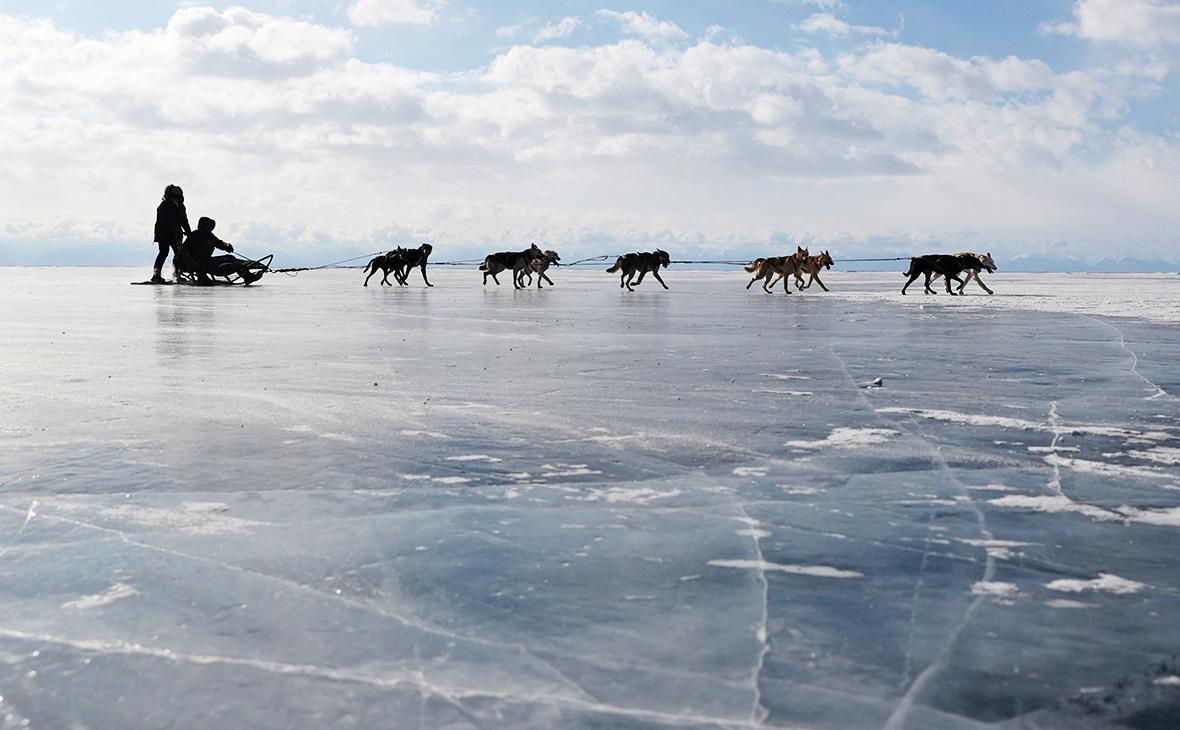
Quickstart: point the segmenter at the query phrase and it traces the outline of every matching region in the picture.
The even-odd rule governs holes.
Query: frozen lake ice
[[[558,286],[542,291],[480,286],[475,271],[432,270],[435,289],[362,287],[356,270],[271,276],[248,290],[126,286],[143,270],[0,268],[0,728],[227,727],[276,728],[414,727],[1159,728],[1180,726],[1180,407],[1180,276],[994,275],[995,296],[901,296],[899,274],[826,273],[830,294],[745,291],[745,274],[670,268],[667,292],[649,281],[631,295],[602,271],[551,271]]]

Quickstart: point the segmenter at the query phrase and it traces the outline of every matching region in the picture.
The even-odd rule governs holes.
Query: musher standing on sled
[[[165,188],[162,201],[157,208],[157,216],[155,225],[154,238],[160,249],[154,263],[152,283],[165,283],[161,272],[171,247],[174,251],[179,245],[184,235],[191,234],[191,229],[187,217],[182,188],[175,185],[169,185]]]

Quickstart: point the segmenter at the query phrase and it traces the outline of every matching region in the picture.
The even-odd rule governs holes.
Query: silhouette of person
[[[154,263],[152,283],[163,283],[162,270],[170,249],[176,250],[184,235],[192,233],[187,217],[182,188],[176,185],[169,185],[165,188],[162,200],[158,207],[153,240],[158,244],[159,251]]]
[[[192,270],[197,274],[198,284],[209,285],[213,283],[209,276],[210,266],[213,250],[217,248],[232,254],[234,250],[232,245],[221,240],[212,233],[216,224],[213,219],[206,217],[201,217],[198,222],[197,230],[191,233],[185,241],[177,256],[190,259]]]

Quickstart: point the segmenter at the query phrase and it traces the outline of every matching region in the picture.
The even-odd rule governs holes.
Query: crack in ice
[[[940,673],[950,659],[961,635],[986,597],[978,594],[968,605],[960,619],[945,640],[937,658],[918,675],[887,720],[883,730],[898,730],[905,726],[915,701],[932,679]],[[991,541],[995,539],[987,524],[986,517],[976,501],[971,497],[969,489],[956,476],[936,444],[919,431],[908,430],[900,423],[883,417],[866,396],[851,373],[844,358],[832,347],[832,352],[845,376],[852,385],[859,398],[877,417],[895,426],[900,432],[915,435],[927,444],[933,461],[939,464],[939,468],[959,489],[964,498],[964,503],[968,505],[975,515],[978,528],[984,540]],[[994,556],[985,550],[984,570],[979,582],[991,582],[995,574],[996,564]]]
[[[405,626],[442,638],[463,641],[478,645],[513,650],[552,673],[565,684],[567,688],[594,701],[599,700],[550,663],[538,657],[526,647],[463,635],[389,611],[378,606],[320,590],[287,578],[260,572],[221,561],[134,540],[123,531],[52,514],[44,514],[45,519],[55,520],[114,535],[129,545],[183,559],[212,565],[229,571],[277,582],[301,591],[385,618],[393,620]],[[16,511],[11,507],[0,505],[1,510]]]
[[[361,684],[386,689],[407,688],[427,696],[436,696],[454,703],[467,699],[492,699],[614,715],[629,718],[662,722],[675,725],[715,724],[722,727],[745,728],[760,727],[761,723],[730,718],[688,714],[613,705],[596,700],[591,701],[543,694],[520,694],[442,685],[428,681],[420,670],[396,674],[378,674],[337,667],[175,651],[121,640],[80,639],[22,631],[0,627],[0,637],[21,641],[49,643],[99,655],[138,656],[199,665],[230,665],[282,676],[291,676]]]

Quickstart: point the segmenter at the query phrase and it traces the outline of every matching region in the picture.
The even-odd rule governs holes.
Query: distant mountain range
[[[0,241],[0,266],[150,266],[156,250],[151,243],[139,245],[115,244],[103,246],[82,242],[46,250],[38,250]],[[1019,256],[1008,260],[999,255],[997,262],[1002,272],[1060,272],[1167,273],[1180,272],[1180,261],[1155,258],[1109,257],[1094,261],[1065,257],[1039,256]],[[264,251],[242,250],[247,255],[275,254],[276,265],[287,267],[317,266],[330,262],[367,255],[363,248],[325,247],[312,253],[275,248]],[[905,261],[842,262],[841,259],[876,258],[888,259],[906,255],[893,252],[842,255],[833,249],[833,255],[840,269],[852,271],[893,271],[905,268]],[[445,253],[437,247],[434,258],[438,260],[466,260],[480,257],[489,251],[466,245]],[[682,255],[695,259],[707,258],[709,254],[696,246],[692,252]],[[586,252],[567,254],[562,250],[563,258],[570,260],[595,254]],[[731,251],[716,256],[720,259],[735,259],[743,257]],[[368,242],[368,247],[373,248],[374,242]]]

